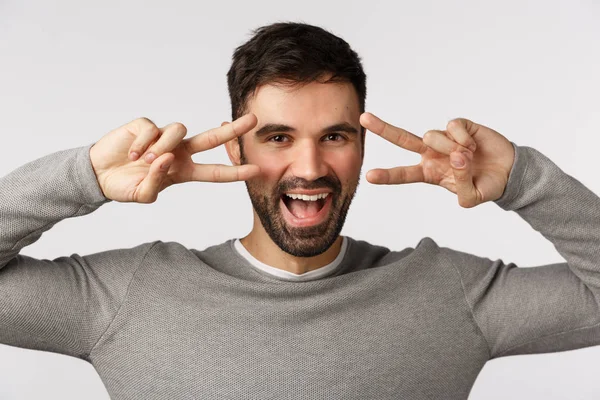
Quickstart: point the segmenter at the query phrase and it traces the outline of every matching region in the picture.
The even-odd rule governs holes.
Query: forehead
[[[283,123],[299,127],[306,126],[307,123],[321,125],[337,123],[344,121],[357,124],[360,115],[358,95],[352,84],[348,82],[331,82],[327,83],[311,82],[307,84],[293,86],[273,83],[261,85],[247,103],[248,111],[254,113],[260,122]]]

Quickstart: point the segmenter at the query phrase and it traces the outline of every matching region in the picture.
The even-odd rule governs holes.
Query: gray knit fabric
[[[305,282],[289,282],[255,269],[233,247],[233,240],[200,251],[172,242],[155,242],[83,256],[75,254],[51,260],[38,260],[18,253],[62,219],[89,214],[107,202],[97,184],[89,158],[90,145],[54,153],[24,165],[0,180],[0,343],[66,354],[86,360],[94,366],[113,399],[466,399],[479,372],[489,359],[509,355],[563,351],[600,344],[600,198],[535,149],[514,144],[516,157],[505,192],[496,205],[514,211],[551,242],[567,262],[526,269],[439,246],[429,236],[415,246],[396,251],[349,238],[348,250],[337,270],[326,277]]]

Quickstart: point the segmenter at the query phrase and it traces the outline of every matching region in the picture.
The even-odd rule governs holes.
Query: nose
[[[318,144],[316,144],[311,140],[307,140],[303,143],[298,143],[296,150],[293,155],[294,159],[291,167],[291,171],[294,176],[304,179],[308,181],[313,181],[328,174],[328,168]]]

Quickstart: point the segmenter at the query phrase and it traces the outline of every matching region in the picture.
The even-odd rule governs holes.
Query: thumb
[[[456,186],[456,193],[458,197],[459,205],[465,208],[470,208],[476,206],[481,202],[478,192],[473,183],[472,161],[473,157],[472,152],[467,150],[463,152],[459,151],[455,151],[450,154],[450,162],[454,175]]]
[[[141,203],[153,203],[157,198],[159,193],[162,189],[162,184],[166,176],[173,161],[174,157],[171,153],[165,153],[153,161],[145,178],[142,180],[138,186],[137,195],[135,201]]]

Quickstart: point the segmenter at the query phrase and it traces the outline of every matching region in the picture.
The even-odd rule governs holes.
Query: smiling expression
[[[298,257],[310,257],[323,253],[334,243],[341,231],[350,205],[358,185],[363,157],[363,135],[359,120],[360,114],[358,97],[352,84],[346,82],[312,83],[294,86],[275,84],[262,85],[248,101],[246,111],[255,114],[258,120],[256,127],[242,137],[243,145],[241,149],[233,143],[228,148],[232,161],[237,164],[254,164],[261,167],[261,175],[245,182],[255,213],[269,237],[285,252]]]

